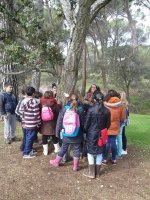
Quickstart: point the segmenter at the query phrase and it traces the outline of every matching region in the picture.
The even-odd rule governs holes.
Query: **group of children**
[[[48,155],[48,143],[50,136],[55,147],[56,159],[48,161],[52,167],[58,167],[65,156],[68,152],[70,145],[73,146],[73,170],[78,172],[79,166],[79,160],[82,152],[84,156],[88,158],[88,170],[84,172],[84,176],[91,178],[99,177],[100,173],[100,169],[102,164],[106,165],[108,162],[108,153],[111,148],[111,161],[114,166],[118,162],[115,160],[122,158],[122,153],[126,154],[127,153],[126,149],[122,150],[122,146],[127,146],[122,144],[122,130],[124,130],[123,143],[126,142],[125,129],[125,124],[128,117],[127,106],[127,102],[125,93],[120,94],[114,90],[109,90],[105,98],[98,85],[92,84],[90,89],[82,101],[78,97],[76,94],[65,94],[67,102],[64,106],[57,103],[57,95],[56,86],[54,83],[51,90],[44,93],[43,98],[41,95],[37,94],[34,88],[30,86],[26,87],[22,92],[23,96],[20,100],[15,110],[16,114],[21,122],[23,133],[23,138],[21,148],[22,153],[23,151],[23,158],[34,158],[37,153],[33,148],[33,144],[37,137],[38,132],[42,134],[43,155]],[[104,131],[108,135],[107,144],[99,144]],[[60,140],[61,142],[61,148],[60,145]]]

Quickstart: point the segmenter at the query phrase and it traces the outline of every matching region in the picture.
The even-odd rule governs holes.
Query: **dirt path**
[[[38,155],[35,159],[23,159],[20,151],[19,150],[20,142],[13,143],[10,145],[3,144],[3,136],[1,133],[0,138],[0,200],[36,200],[40,199],[45,200],[150,200],[150,152],[138,151],[131,147],[128,148],[129,154],[119,161],[117,166],[108,165],[107,167],[103,166],[100,179],[91,180],[83,176],[83,172],[87,167],[87,163],[81,160],[80,163],[81,169],[76,174],[72,169],[72,161],[56,169],[50,166],[49,165],[49,158],[55,155],[46,156],[48,157],[43,156],[41,147],[37,145]]]

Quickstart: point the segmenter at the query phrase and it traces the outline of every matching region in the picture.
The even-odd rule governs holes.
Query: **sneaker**
[[[23,158],[32,158],[36,157],[37,152],[36,151],[32,149],[30,153],[28,155],[24,155]]]
[[[11,139],[12,142],[18,141],[21,141],[21,139],[16,137],[12,138]]]
[[[107,165],[108,164],[107,160],[103,160],[102,163],[103,165]]]
[[[30,154],[28,155],[23,155],[23,158],[27,159],[36,157],[36,155],[31,154],[33,155]]]
[[[30,153],[31,154],[33,155],[37,155],[37,151],[34,149],[32,149]]]
[[[123,159],[122,158],[122,156],[118,156],[117,154],[116,158],[119,160]]]
[[[122,150],[122,155],[127,155],[127,149],[126,151]]]
[[[5,144],[11,144],[11,140],[9,139],[5,139]]]
[[[112,160],[111,163],[112,161],[112,165],[117,165],[117,164],[116,160]]]

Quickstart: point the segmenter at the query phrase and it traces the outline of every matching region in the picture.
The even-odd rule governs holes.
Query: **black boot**
[[[97,165],[96,164],[95,169],[96,178],[99,178],[100,177],[100,173],[101,165]]]
[[[95,165],[89,165],[89,167],[87,171],[83,173],[83,175],[92,179],[96,178],[95,177]]]

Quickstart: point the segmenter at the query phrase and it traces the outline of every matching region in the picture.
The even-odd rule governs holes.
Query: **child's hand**
[[[1,122],[2,120],[3,122],[5,117],[7,120],[7,114],[3,115],[1,115],[0,118]]]
[[[69,98],[69,94],[67,93],[63,93],[66,98]]]

